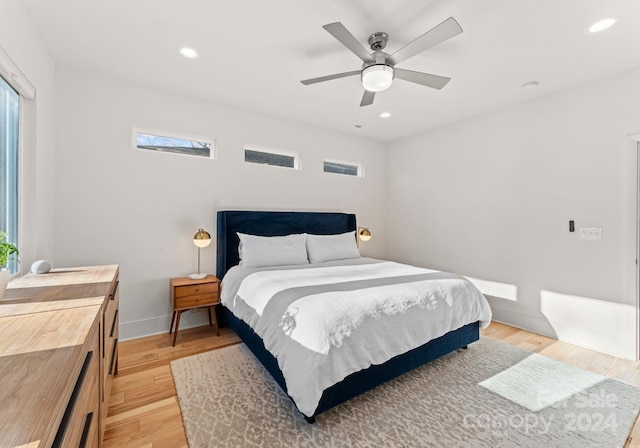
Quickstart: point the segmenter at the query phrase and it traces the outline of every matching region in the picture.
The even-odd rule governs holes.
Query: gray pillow
[[[334,235],[318,235],[308,234],[306,239],[309,262],[314,263],[344,259],[359,258],[360,254],[356,244],[355,231]]]
[[[240,242],[239,249],[240,265],[244,267],[260,267],[290,265],[308,264],[306,245],[306,234],[296,234],[281,236],[267,237],[244,234],[237,232]]]

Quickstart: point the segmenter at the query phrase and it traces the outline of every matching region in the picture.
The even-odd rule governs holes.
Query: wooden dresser
[[[112,378],[117,371],[118,351],[118,319],[119,297],[118,265],[55,269],[47,274],[28,274],[11,282],[0,305],[0,448],[73,447],[101,447]]]

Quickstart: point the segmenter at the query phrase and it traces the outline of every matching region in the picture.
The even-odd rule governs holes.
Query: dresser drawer
[[[108,301],[106,310],[104,316],[104,324],[105,338],[113,337],[117,337],[118,331],[119,298],[119,294],[116,294],[114,299]]]
[[[97,448],[99,444],[99,415],[100,411],[99,392],[100,365],[99,342],[99,327],[97,321],[87,343],[87,351],[84,362],[54,441],[52,447],[85,447]]]
[[[212,283],[204,283],[195,285],[181,286],[175,286],[175,298],[186,297],[195,295],[210,294],[217,294],[218,292],[219,284],[216,282]]]
[[[109,374],[113,374],[112,361],[116,358],[117,354],[117,350],[116,346],[117,340],[117,333],[114,337],[107,337],[105,341],[105,354],[104,363],[105,377]],[[106,395],[105,399],[108,399],[108,395]]]
[[[111,292],[107,298],[108,299],[106,305],[106,313],[113,312],[112,310],[118,307],[119,297],[119,283],[120,282],[116,283],[116,288]]]
[[[175,299],[175,309],[190,308],[194,308],[204,306],[211,305],[219,303],[219,296],[216,292],[215,294],[208,294],[196,295],[188,297],[180,297]]]
[[[106,333],[105,342],[105,353],[103,366],[104,390],[104,396],[103,401],[107,406],[110,396],[110,392],[113,375],[116,373],[116,366],[118,357],[118,353],[119,319],[119,310],[115,310],[115,313],[109,325],[105,329]]]
[[[104,363],[104,378],[105,378],[103,390],[104,395],[103,408],[104,412],[103,416],[106,416],[110,397],[113,376],[115,373],[118,357],[118,338],[114,339],[109,339],[107,356]]]
[[[117,276],[111,291],[107,297],[103,316],[102,335],[103,335],[102,344],[101,377],[101,398],[100,439],[104,433],[105,421],[107,415],[112,383],[118,356],[117,344],[119,329],[119,281]]]

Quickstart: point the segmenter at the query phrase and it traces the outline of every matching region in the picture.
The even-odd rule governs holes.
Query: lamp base
[[[188,277],[191,279],[202,279],[206,278],[207,274],[206,273],[203,273],[199,274],[190,274]]]

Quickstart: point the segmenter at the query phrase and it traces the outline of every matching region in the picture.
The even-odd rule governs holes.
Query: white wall
[[[32,263],[38,259],[54,260],[54,137],[55,115],[54,96],[55,86],[55,65],[53,60],[20,2],[16,0],[0,0],[0,45],[37,89],[36,99],[32,101],[24,100],[23,104],[21,169],[20,236],[20,266],[22,273],[28,272]]]
[[[166,93],[122,81],[59,67],[57,76],[56,187],[56,214],[55,229],[58,266],[65,266],[119,263],[121,272],[121,338],[130,338],[169,330],[169,278],[186,275],[196,270],[196,249],[192,242],[193,234],[201,227],[215,234],[215,211],[230,209],[341,211],[357,213],[359,224],[370,226],[375,236],[363,249],[364,255],[381,256],[385,253],[386,156],[383,144],[190,98]],[[134,126],[188,135],[209,136],[217,140],[218,160],[213,160],[132,149],[132,130]],[[301,154],[301,171],[243,163],[243,147],[245,143],[296,151]],[[353,178],[321,172],[324,157],[364,164],[365,178]],[[202,271],[215,273],[215,243],[202,251]],[[184,327],[204,321],[204,312],[197,315],[185,315]]]
[[[36,102],[26,102],[22,168],[23,175],[21,265],[24,273],[35,259],[46,258],[61,266],[119,262],[122,272],[122,336],[133,337],[168,330],[168,278],[194,272],[196,252],[189,239],[200,225],[214,233],[216,210],[236,208],[257,209],[334,210],[357,213],[361,224],[371,226],[375,237],[363,247],[366,255],[390,257],[402,261],[454,271],[474,278],[489,297],[496,319],[623,357],[635,358],[635,144],[626,136],[640,132],[640,72],[636,70],[390,144],[387,156],[382,144],[331,132],[68,69],[58,69],[18,0],[0,0],[0,44],[39,90]],[[131,150],[131,126],[135,126],[216,137],[220,156],[214,161]],[[243,164],[242,144],[247,142],[302,152],[302,172]],[[318,166],[324,157],[365,163],[366,178],[356,179],[322,174]],[[566,229],[571,218],[577,227],[595,226],[604,228],[602,242],[581,241]],[[215,272],[215,255],[213,246],[203,252],[203,270]],[[185,327],[203,321],[203,316],[186,316]]]
[[[494,317],[498,320],[622,357],[636,358],[635,264],[635,220],[636,158],[635,143],[627,136],[640,132],[640,70],[634,70],[443,128],[433,132],[392,143],[388,155],[389,238],[387,242],[391,258],[458,273],[475,278],[483,291],[489,295]],[[569,220],[575,220],[576,227],[603,227],[603,241],[580,241],[577,233],[569,233]]]

